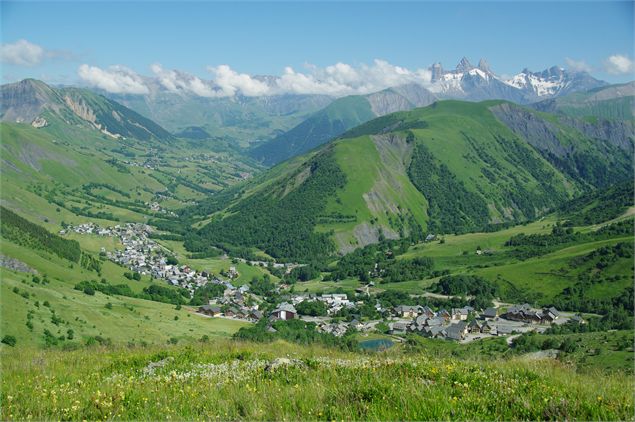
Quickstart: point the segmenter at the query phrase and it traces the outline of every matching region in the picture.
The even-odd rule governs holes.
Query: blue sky
[[[517,73],[525,67],[535,71],[554,65],[587,69],[596,77],[612,82],[633,80],[633,3],[629,1],[615,2],[402,2],[320,2],[233,2],[147,2],[68,2],[2,2],[3,83],[33,76],[54,83],[81,83],[77,68],[85,64],[96,70],[118,65],[142,75],[151,75],[150,65],[160,63],[163,69],[174,69],[206,79],[213,77],[207,67],[226,64],[238,73],[279,75],[290,65],[296,72],[305,71],[307,62],[321,68],[341,62],[355,67],[378,59],[415,71],[439,61],[447,68],[453,68],[463,55],[476,64],[481,57],[486,57],[495,73],[506,75]],[[24,53],[19,49],[31,46],[42,49]],[[28,45],[15,45],[20,40],[26,40]],[[609,61],[611,56],[620,58],[616,63]]]

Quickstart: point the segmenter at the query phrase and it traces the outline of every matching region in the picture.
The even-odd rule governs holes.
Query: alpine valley
[[[255,76],[268,95],[204,96],[169,90],[154,78],[145,78],[146,94],[114,93],[102,89],[51,85],[33,78],[2,85],[0,95],[1,176],[0,180],[2,419],[221,419],[490,420],[545,419],[624,420],[633,416],[633,230],[634,224],[635,82],[608,85],[587,73],[555,67],[499,77],[482,58],[475,67],[464,57],[452,71],[434,63],[429,84],[411,82],[360,95],[283,94],[280,76]]]

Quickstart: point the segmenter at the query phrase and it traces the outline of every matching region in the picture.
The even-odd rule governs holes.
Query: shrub
[[[17,341],[14,335],[6,335],[2,338],[1,342],[10,346],[13,347],[16,345]]]

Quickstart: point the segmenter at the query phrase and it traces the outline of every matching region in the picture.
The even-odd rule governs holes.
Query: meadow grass
[[[629,420],[633,418],[633,378],[623,375],[581,374],[555,361],[533,361],[511,360],[494,362],[429,358],[424,355],[397,351],[372,354],[354,353],[278,342],[258,345],[227,340],[184,347],[112,348],[95,347],[72,351],[2,348],[2,419],[71,420],[100,420],[121,419],[148,420],[168,419],[263,420],[558,420],[567,419],[596,420]],[[271,370],[270,363],[277,357],[291,358],[289,362]]]

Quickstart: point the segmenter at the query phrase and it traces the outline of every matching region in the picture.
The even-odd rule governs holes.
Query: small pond
[[[392,340],[384,338],[379,338],[381,339],[376,339],[361,341],[359,344],[362,350],[371,351],[379,351],[387,349],[393,346],[395,344]]]

